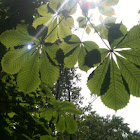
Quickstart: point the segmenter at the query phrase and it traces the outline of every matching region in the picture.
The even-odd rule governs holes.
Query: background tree
[[[130,124],[124,123],[124,122],[123,118],[115,116],[115,115],[111,117],[109,116],[104,117],[100,116],[95,112],[90,112],[90,113],[86,115],[86,114],[79,118],[77,118],[78,126],[79,126],[77,131],[74,135],[74,140],[94,140],[92,139],[99,140],[135,140],[139,140],[140,138],[140,132],[136,131],[131,131],[128,125]],[[68,135],[65,133],[58,135],[58,140],[63,139],[68,139]]]

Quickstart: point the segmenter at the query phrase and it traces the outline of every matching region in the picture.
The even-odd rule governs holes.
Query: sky
[[[111,115],[115,115],[120,116],[124,118],[124,122],[129,124],[129,128],[130,127],[132,131],[137,130],[139,130],[140,132],[140,114],[139,110],[140,106],[140,98],[131,96],[128,105],[124,108],[115,112],[114,110],[110,109],[103,104],[100,99],[100,97],[99,97],[93,102],[92,103],[92,110],[97,112],[98,114],[102,116]],[[140,20],[140,14],[138,14],[138,12],[140,9],[140,0],[120,0],[118,4],[115,7],[114,5],[116,15],[114,16],[117,17],[117,21],[115,22],[122,22],[128,29],[129,30],[135,25],[137,25]],[[91,97],[90,94],[90,92],[86,85],[87,81],[87,77],[88,77],[92,70],[89,70],[87,73],[80,70],[76,71],[81,74],[81,82],[77,84],[82,87],[82,89],[81,94],[85,97],[84,101],[84,105],[88,105],[88,102],[90,102],[94,100],[95,96]],[[91,35],[84,34],[83,41],[91,40],[96,42],[100,47],[105,47],[105,46],[97,34],[93,34],[93,32],[89,34]],[[81,34],[80,32],[80,35],[78,31],[74,33],[77,34],[79,37]],[[94,14],[98,16],[98,14],[96,13]],[[77,16],[79,16],[78,14]]]

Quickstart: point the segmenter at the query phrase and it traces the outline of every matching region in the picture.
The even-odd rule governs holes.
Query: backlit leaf
[[[58,12],[56,11],[60,8],[61,4],[65,1],[63,0],[56,0],[58,1],[54,0],[51,0],[49,3],[50,8],[55,12]]]
[[[58,35],[57,37],[57,19],[55,19],[55,20],[51,22],[49,28],[48,26],[48,31],[47,36],[45,40],[45,42],[54,43],[57,39]]]
[[[57,123],[56,124],[56,129],[60,132],[66,131],[65,130],[65,120],[64,116],[60,115],[59,114],[59,119]]]
[[[32,39],[34,38],[30,36],[21,32],[18,30],[9,30],[5,31],[5,32],[1,34],[0,39],[1,43],[7,47],[7,48],[11,48],[16,46],[29,44],[33,42]]]
[[[100,95],[100,90],[104,79],[107,71],[108,70],[109,62],[109,57],[107,57],[105,61],[94,71],[92,73],[89,77],[87,84],[87,85],[93,95],[94,94]]]
[[[128,84],[129,89],[131,94],[135,96],[140,97],[140,69],[135,66],[134,64],[129,61],[127,61],[124,59],[120,57],[118,57],[118,62],[120,69],[120,70],[122,74],[122,75]]]
[[[101,97],[103,103],[110,108],[114,109],[115,110],[121,109],[122,108],[126,106],[129,101],[129,95],[125,89],[125,85],[124,87],[122,79],[121,76],[121,74],[118,68],[113,59],[112,58],[110,62],[111,68],[110,66],[111,70],[111,76],[110,74],[111,78],[110,76],[111,80],[110,83],[109,88],[106,93],[102,96]]]
[[[140,65],[140,49],[133,49],[129,50],[125,50],[117,52],[119,53],[130,61],[136,64],[136,65]]]
[[[64,118],[65,116],[66,126],[66,131],[71,134],[74,134],[77,130],[77,123],[76,122],[72,117],[65,115]]]
[[[47,16],[48,14],[48,9],[46,4],[45,4],[43,5],[42,5],[37,9],[38,13],[42,16]]]
[[[43,82],[50,86],[53,86],[54,82],[58,79],[59,75],[59,68],[53,65],[50,61],[48,57],[45,49],[43,49],[42,52],[40,62],[40,68],[41,78],[42,82]]]
[[[135,26],[130,30],[125,38],[117,47],[118,48],[139,48],[140,44],[140,25],[136,25],[138,26]]]
[[[18,73],[24,64],[28,59],[29,57],[29,50],[26,48],[22,48],[24,49],[19,49],[10,51],[6,53],[7,54],[3,57],[2,61],[2,65],[3,71],[4,71],[10,74],[14,74]]]
[[[22,92],[28,93],[32,91],[36,90],[36,89],[39,85],[40,81],[39,74],[39,51],[36,50],[32,56],[29,57],[31,58],[27,61],[26,62],[19,73],[18,74],[17,79],[17,83],[21,91],[24,91]]]
[[[34,28],[36,29],[38,25],[42,25],[42,24],[46,26],[49,26],[51,23],[51,14],[48,14],[44,17],[40,17],[34,20],[33,25]]]

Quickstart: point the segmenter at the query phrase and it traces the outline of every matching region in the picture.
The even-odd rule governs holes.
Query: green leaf
[[[74,104],[70,102],[66,101],[62,102],[61,105],[63,107],[61,107],[64,112],[66,112],[75,114],[80,115],[81,113],[81,111],[76,109]]]
[[[65,38],[65,42],[70,43],[68,44],[81,43],[81,41],[79,37],[73,34]]]
[[[44,118],[48,121],[50,121],[52,119],[53,113],[53,109],[49,108],[43,108],[43,110],[41,110],[40,116]]]
[[[58,64],[57,59],[56,61],[56,56],[58,49],[59,51],[59,46],[57,45],[51,45],[53,46],[48,46],[46,47],[46,51],[49,56],[54,63],[57,64]]]
[[[81,70],[88,71],[90,68],[86,65],[85,64],[85,55],[86,57],[87,52],[84,47],[81,47],[79,56],[78,61],[79,67]]]
[[[100,52],[98,51],[98,47],[99,48],[97,44],[91,41],[86,41],[81,43],[79,38],[78,38],[73,35],[67,39],[64,40],[68,43],[62,43],[61,48],[63,49],[65,57],[64,62],[66,67],[70,68],[74,67],[74,66],[78,60],[79,66],[79,68],[86,71],[91,68],[87,65],[89,63],[87,62],[88,61],[91,61],[92,63],[93,64],[98,63],[100,58]],[[87,61],[86,60],[85,59],[86,55],[90,54],[92,51],[92,60],[89,60],[87,56],[87,60]]]
[[[70,68],[74,67],[74,66],[78,60],[79,55],[80,51],[80,47],[76,46],[78,47],[76,47],[70,52],[68,52],[70,53],[65,55],[67,56],[68,54],[68,57],[65,57],[64,62],[66,67]]]
[[[53,112],[53,116],[54,118],[53,123],[56,124],[58,120],[59,113],[57,112]]]
[[[74,134],[77,130],[77,123],[76,122],[72,117],[65,115],[64,118],[65,116],[66,126],[66,131],[71,134]]]
[[[67,36],[72,34],[70,27],[66,25],[68,24],[65,23],[65,21],[62,21],[58,27],[58,35],[61,40],[62,40]]]
[[[23,49],[12,50],[12,51],[7,52],[5,56],[3,57],[2,62],[2,68],[4,72],[5,70],[5,72],[10,74],[14,74],[18,73],[26,61],[28,60],[29,56],[29,51],[28,49],[24,47]]]
[[[40,140],[57,140],[51,136],[47,135],[42,135],[40,138]]]
[[[15,112],[11,112],[7,114],[9,115],[8,116],[11,118],[13,118],[14,114],[15,115],[17,114]]]
[[[88,35],[91,31],[91,29],[88,25],[86,28],[86,32]]]
[[[94,70],[91,75],[90,75],[88,80],[87,85],[93,95],[94,94],[100,95],[100,90],[105,77],[106,73],[108,69],[109,63],[109,56],[108,56],[105,61],[101,64],[100,65],[96,70],[95,68],[95,72]]]
[[[45,49],[43,49],[42,52],[40,62],[40,68],[41,78],[42,82],[43,82],[50,86],[53,86],[55,82],[56,82],[59,77],[59,68],[53,65],[50,61],[48,57]]]
[[[108,29],[104,26],[103,25],[100,31],[100,34],[102,38],[107,40],[108,38]]]
[[[118,48],[139,48],[140,44],[140,25],[136,25],[138,26],[135,26],[130,30],[125,38],[117,47]]]
[[[117,47],[115,46],[119,45],[117,44],[121,42],[121,41],[127,33],[127,29],[125,25],[121,24],[112,24],[110,28],[109,29],[108,34],[108,38],[109,44],[110,44],[112,49],[115,48]]]
[[[54,0],[52,0],[49,2],[49,6],[54,12],[58,12],[57,11],[60,7],[64,1],[65,0],[56,0],[58,1]]]
[[[39,85],[40,84],[39,71],[39,52],[37,49],[31,57],[30,55],[30,58],[24,65],[21,70],[18,74],[17,79],[17,83],[21,91],[25,92],[26,93],[32,92],[32,91],[36,90],[36,89]]]
[[[120,69],[120,70],[122,74],[122,75],[126,81],[127,83],[131,94],[137,97],[140,97],[140,69],[135,66],[134,64],[129,61],[127,61],[124,59],[120,57],[117,58],[118,62]]]
[[[22,33],[23,33],[28,36],[29,35],[28,30],[28,26],[25,24],[18,24],[16,28],[16,30]]]
[[[123,56],[128,60],[132,62],[137,65],[140,65],[140,49],[133,49],[129,50],[124,50],[117,52],[119,53]]]
[[[114,109],[115,110],[121,109],[122,108],[126,106],[129,101],[129,97],[130,97],[126,90],[124,84],[123,86],[123,81],[119,69],[113,59],[112,57],[110,63],[111,67],[111,71],[110,69],[111,75],[111,79],[110,83],[109,88],[106,93],[102,96],[101,97],[103,103],[110,108]]]
[[[7,47],[7,48],[11,48],[17,46],[29,44],[33,42],[33,37],[30,36],[23,32],[21,32],[18,30],[9,30],[5,31],[5,32],[1,34],[0,39],[1,43]]]
[[[62,11],[62,13],[65,13],[65,15],[69,16],[68,15],[72,15],[76,13],[77,10],[77,5],[74,4],[77,2],[74,0],[67,1],[67,3],[64,5],[64,10]],[[66,2],[66,1],[65,1]],[[75,5],[75,6],[74,5]],[[73,7],[73,8],[72,7]]]
[[[40,87],[42,91],[43,89],[43,93],[47,96],[45,97],[52,98],[53,98],[53,95],[51,89],[46,86],[46,84],[41,84]]]
[[[64,20],[64,23],[71,28],[74,26],[74,19],[70,16],[68,17]]]
[[[69,108],[67,107],[75,108],[75,105],[72,103],[68,101],[65,101],[61,103],[62,108]]]
[[[33,26],[36,30],[37,26],[44,24],[42,25],[49,26],[51,23],[51,14],[48,14],[44,17],[40,17],[34,20],[33,25]]]
[[[24,134],[21,135],[27,140],[32,140],[30,137]]]
[[[76,20],[79,22],[79,27],[81,28],[85,28],[87,24],[87,21],[85,17],[80,17]]]
[[[46,37],[45,42],[54,43],[57,39],[57,26],[56,28],[57,24],[57,19],[55,19],[55,20],[51,22],[49,27],[48,28],[47,39]]]
[[[85,57],[85,62],[83,63],[89,67],[93,67],[93,65],[99,63],[101,61],[101,57],[98,45],[95,43],[91,41],[87,41],[83,42],[84,46],[83,47],[85,48],[86,52],[87,53]]]
[[[110,84],[110,65],[109,63],[108,69],[103,82],[101,87],[100,94],[101,96],[105,94],[109,88]]]
[[[81,111],[76,109],[77,108],[71,108],[69,107],[65,108],[67,107],[63,108],[63,111],[66,112],[71,113],[77,115],[81,115],[83,113]]]
[[[110,51],[110,50],[103,48],[99,48],[101,49],[98,49],[100,53],[100,58],[99,56],[100,60],[99,58],[100,61],[99,63],[93,65],[95,66],[93,67],[100,65],[100,62],[101,62],[103,61]]]
[[[38,13],[42,16],[47,16],[48,14],[48,9],[46,4],[45,4],[43,5],[42,5],[37,9]]]
[[[65,130],[65,120],[64,116],[60,115],[59,114],[59,118],[57,123],[56,124],[56,129],[60,132],[64,132]]]

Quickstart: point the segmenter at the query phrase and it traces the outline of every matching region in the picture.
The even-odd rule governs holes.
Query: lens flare
[[[29,45],[28,43],[27,48],[29,51],[32,47],[32,45],[30,44]]]

